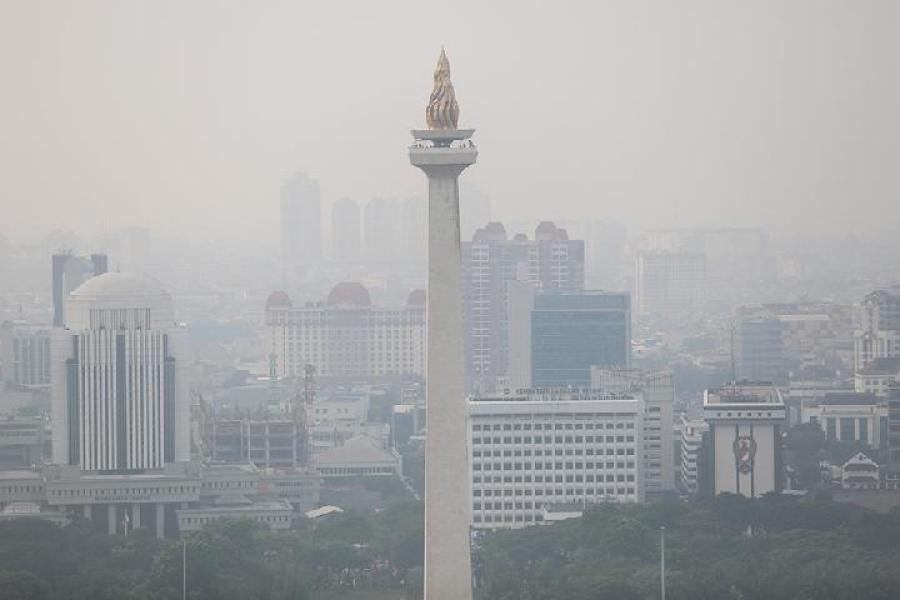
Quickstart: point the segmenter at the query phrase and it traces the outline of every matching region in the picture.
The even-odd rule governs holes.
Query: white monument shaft
[[[416,142],[410,149],[410,162],[425,172],[429,182],[428,215],[428,265],[426,390],[427,412],[425,527],[425,600],[471,600],[470,527],[470,506],[467,445],[463,327],[460,281],[460,245],[458,175],[476,160],[477,151],[469,139],[473,131],[457,129],[458,108],[449,78],[449,66],[443,51],[435,75],[435,89],[426,113],[430,130],[412,131]]]

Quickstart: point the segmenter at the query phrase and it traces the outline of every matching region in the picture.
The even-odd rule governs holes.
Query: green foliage
[[[134,530],[126,537],[109,537],[99,532],[88,522],[78,520],[63,529],[45,521],[28,519],[0,522],[0,600],[178,600],[182,596],[183,550],[187,557],[187,596],[193,600],[302,600],[339,597],[349,584],[361,589],[388,590],[396,595],[406,586],[413,598],[421,581],[423,546],[422,509],[420,504],[398,505],[372,515],[348,513],[331,516],[315,522],[301,520],[296,528],[278,533],[252,521],[215,521],[201,531],[187,535],[184,541],[158,541],[151,530]],[[418,576],[405,577],[407,568],[418,572]]]
[[[659,527],[666,526],[667,597],[676,600],[762,600],[896,598],[900,589],[900,574],[895,566],[900,558],[900,511],[883,516],[823,499],[802,499],[774,495],[757,500],[725,495],[718,498],[677,505],[624,506],[604,505],[589,508],[584,517],[542,527],[491,534],[481,544],[476,555],[479,599],[539,600],[608,598],[646,600],[659,598]]]
[[[726,495],[684,504],[654,505],[600,505],[589,508],[583,517],[549,525],[493,533],[480,538],[473,557],[479,600],[647,600],[659,598],[659,527],[666,526],[667,596],[670,600],[885,600],[898,597],[900,577],[900,511],[878,514],[832,501],[824,496],[803,498],[772,495],[758,500]],[[419,503],[397,504],[375,513],[342,513],[314,521],[300,521],[293,530],[275,532],[250,521],[221,521],[187,536],[188,598],[195,600],[309,600],[390,597],[420,600],[423,580],[423,506]],[[108,537],[81,520],[63,529],[42,521],[24,519],[0,523],[0,598],[6,600],[176,600],[181,598],[183,541],[157,541],[151,531],[135,530],[127,537]]]

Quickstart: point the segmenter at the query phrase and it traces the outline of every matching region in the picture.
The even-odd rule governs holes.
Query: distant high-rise
[[[332,205],[332,260],[339,263],[350,264],[356,263],[360,260],[361,238],[361,225],[359,204],[348,198],[342,198]]]
[[[399,232],[399,212],[396,202],[380,198],[376,198],[369,201],[364,208],[363,222],[364,236],[364,258],[371,263],[385,263],[394,261],[397,256]]]
[[[539,290],[546,291],[575,292],[582,290],[584,285],[584,241],[570,240],[566,232],[548,221],[538,224],[533,241],[520,234],[509,240],[503,224],[494,222],[475,232],[471,242],[462,243],[463,289],[466,321],[467,376],[471,384],[484,389],[493,389],[499,377],[505,377],[508,367],[508,318],[507,283],[514,280],[529,283]]]
[[[94,277],[75,290],[67,300],[65,328],[54,328],[52,347],[53,428],[52,451],[54,464],[77,465],[82,471],[107,472],[158,470],[170,463],[187,461],[190,457],[189,411],[185,367],[185,329],[176,326],[171,297],[152,280],[128,274],[113,272]]]
[[[32,388],[49,386],[51,369],[50,344],[50,328],[46,326],[39,326],[7,321],[0,324],[0,380],[12,385]]]
[[[88,279],[107,272],[108,268],[108,257],[104,254],[93,254],[88,258],[66,253],[52,255],[52,295],[54,312],[53,321],[53,326],[62,326],[65,321],[65,309],[67,296]]]
[[[289,263],[304,265],[312,265],[320,261],[322,250],[321,199],[318,180],[312,179],[304,173],[298,173],[281,184],[281,244],[283,260]]]
[[[636,258],[635,283],[637,314],[642,317],[663,316],[669,317],[689,315],[700,308],[707,292],[706,285],[706,254],[681,252],[659,251],[639,252]]]
[[[589,387],[591,383],[591,367],[597,365],[626,367],[630,364],[631,329],[630,296],[625,293],[613,293],[584,291],[571,293],[550,292],[537,294],[534,299],[531,322],[532,385],[536,387]]]

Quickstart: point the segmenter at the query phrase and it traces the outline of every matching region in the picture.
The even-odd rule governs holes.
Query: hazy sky
[[[409,129],[424,126],[424,108],[441,43],[447,46],[464,127],[475,127],[480,161],[464,175],[492,195],[495,215],[504,219],[581,217],[621,219],[633,225],[767,225],[776,229],[861,229],[871,223],[895,227],[900,220],[900,84],[900,2],[865,0],[498,1],[393,1],[58,0],[0,0],[0,232],[14,240],[34,238],[58,226],[87,236],[132,225],[203,237],[276,237],[279,180],[299,169],[319,178],[326,203],[346,194],[362,202],[374,196],[403,196],[424,191],[424,177],[408,164]]]

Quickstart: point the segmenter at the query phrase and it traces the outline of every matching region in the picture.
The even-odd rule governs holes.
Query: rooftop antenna
[[[731,372],[731,378],[732,382],[736,383],[736,373],[735,350],[735,324],[732,320],[730,327],[730,350]]]

